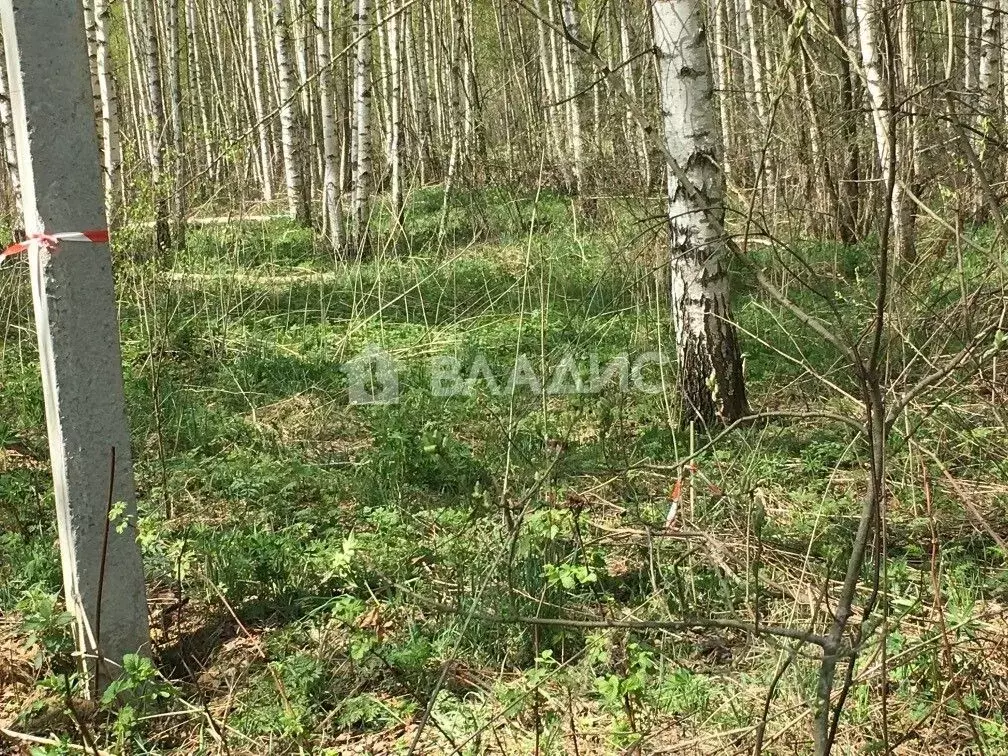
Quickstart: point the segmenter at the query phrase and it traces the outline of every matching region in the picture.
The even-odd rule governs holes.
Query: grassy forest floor
[[[25,265],[0,270],[0,718],[11,746],[54,755],[92,746],[113,753],[749,753],[766,710],[764,753],[808,753],[818,653],[796,642],[704,622],[734,620],[806,629],[824,626],[823,585],[841,579],[866,479],[864,452],[852,431],[817,414],[853,415],[855,384],[843,360],[739,276],[735,303],[753,408],[799,413],[709,437],[676,430],[672,366],[648,375],[663,391],[534,392],[506,386],[518,354],[548,381],[568,355],[586,376],[591,360],[674,352],[663,283],[652,269],[665,231],[660,221],[636,222],[627,208],[601,206],[590,220],[560,196],[459,195],[443,224],[439,191],[416,196],[398,249],[379,249],[371,262],[335,266],[305,232],[280,221],[194,228],[170,265],[128,261],[129,232],[116,240],[124,358],[154,640],[154,665],[136,659],[113,701],[85,702],[76,690],[60,581],[40,382]],[[856,668],[838,743],[844,753],[881,751],[884,738],[900,753],[1008,753],[1008,586],[1003,554],[988,531],[1008,535],[1008,438],[997,380],[978,369],[930,414],[912,409],[892,441],[881,605]],[[815,247],[804,252],[853,331],[871,309],[870,250]],[[399,400],[388,405],[349,405],[345,364],[373,345],[387,351],[399,366]],[[433,396],[429,361],[447,354],[468,370],[482,354],[499,387],[477,380],[470,395]],[[928,311],[954,312],[961,283],[937,257],[917,276]],[[829,316],[827,305],[774,274],[805,307]],[[933,327],[921,313],[910,313],[911,330]],[[905,344],[889,349],[895,375]],[[912,445],[902,435],[920,419]]]

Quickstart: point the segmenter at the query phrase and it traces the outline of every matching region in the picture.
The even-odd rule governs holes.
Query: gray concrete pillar
[[[135,530],[135,503],[129,431],[125,413],[118,325],[109,246],[104,243],[64,243],[48,250],[36,245],[29,254],[67,608],[75,618],[75,637],[83,668],[97,689],[116,674],[124,653],[144,653],[150,641],[143,570]],[[0,8],[27,234],[85,231],[107,227],[81,0],[0,0]],[[122,517],[106,526],[111,484],[111,501],[126,504]]]

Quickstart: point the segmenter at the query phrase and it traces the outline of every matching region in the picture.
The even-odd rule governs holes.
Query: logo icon
[[[368,344],[361,353],[345,364],[341,368],[346,376],[348,385],[348,401],[350,405],[393,404],[398,401],[399,395],[398,373],[395,362],[387,352],[373,344]]]

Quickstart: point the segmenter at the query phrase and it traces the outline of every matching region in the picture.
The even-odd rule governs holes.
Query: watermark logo
[[[353,359],[342,366],[342,370],[346,376],[348,385],[348,400],[350,405],[393,404],[399,400],[399,388],[398,369],[395,361],[389,353],[372,344],[368,344],[363,351]]]
[[[545,360],[519,353],[510,368],[492,365],[485,355],[477,354],[465,361],[454,355],[436,355],[426,361],[426,374],[430,394],[438,397],[471,396],[481,392],[494,396],[512,396],[523,393],[534,395],[597,395],[603,392],[661,394],[664,388],[664,369],[670,360],[660,352],[645,352],[632,357],[625,353],[603,359],[596,353],[578,357],[569,352]],[[370,344],[363,352],[342,368],[348,379],[349,404],[392,404],[399,399],[399,386],[397,364],[388,353]]]

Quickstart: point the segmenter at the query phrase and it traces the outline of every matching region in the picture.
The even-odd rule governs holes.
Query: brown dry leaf
[[[360,629],[372,631],[377,637],[379,641],[384,639],[392,627],[392,623],[384,620],[381,614],[380,607],[376,605],[360,618],[358,625]]]

